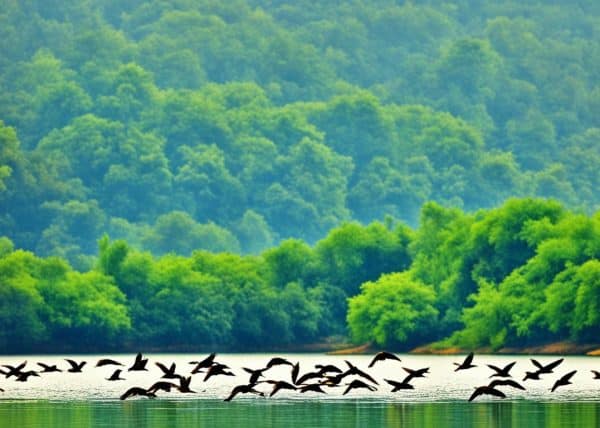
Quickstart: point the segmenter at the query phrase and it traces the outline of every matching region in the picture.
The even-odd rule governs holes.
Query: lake
[[[193,366],[188,361],[203,359],[206,355],[174,354],[149,354],[148,372],[123,372],[124,381],[110,382],[106,380],[114,370],[115,366],[93,367],[100,355],[68,356],[76,360],[89,361],[81,373],[49,373],[21,382],[0,378],[0,409],[0,428],[29,427],[208,427],[212,426],[235,427],[361,427],[365,426],[398,427],[455,427],[484,426],[565,427],[600,426],[600,380],[594,380],[591,370],[600,370],[600,359],[593,357],[570,356],[550,374],[543,375],[541,380],[522,381],[525,372],[535,369],[529,357],[476,355],[473,369],[455,372],[453,362],[461,362],[462,356],[399,355],[403,362],[387,360],[367,369],[372,355],[333,356],[318,354],[291,354],[279,355],[299,364],[301,374],[314,370],[314,364],[333,364],[346,369],[346,359],[374,377],[379,383],[377,391],[355,390],[343,395],[346,386],[326,389],[327,394],[281,390],[275,396],[239,395],[231,402],[223,402],[234,386],[245,383],[249,376],[241,367],[263,368],[273,354],[219,354],[215,360],[228,365],[236,376],[217,376],[203,382],[204,374],[193,375],[191,384],[194,394],[158,392],[156,400],[139,397],[121,402],[118,397],[131,386],[149,387],[163,375],[154,362],[176,363],[177,373],[189,374]],[[526,387],[525,391],[501,386],[507,399],[482,395],[472,402],[467,401],[476,386],[488,384],[492,372],[485,364],[500,366],[517,361],[511,372],[514,379]],[[0,356],[0,364],[15,365],[27,360],[26,370],[38,370],[37,361],[55,364],[64,371],[69,367],[62,356],[29,356]],[[412,379],[413,389],[392,393],[391,388],[383,379],[401,380],[406,374],[402,367],[419,368],[430,367],[427,377]],[[290,366],[275,366],[264,373],[271,379],[290,381]],[[549,392],[556,379],[571,370],[577,370],[571,384]],[[128,367],[133,363],[134,355],[103,355],[123,362]],[[545,364],[556,359],[550,356],[532,357]],[[265,383],[256,387],[268,394],[273,387]]]

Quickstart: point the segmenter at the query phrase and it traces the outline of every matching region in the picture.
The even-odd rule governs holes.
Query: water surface
[[[248,376],[241,367],[259,368],[265,365],[272,354],[225,354],[217,356],[217,360],[230,366],[236,377],[218,376],[203,382],[203,374],[194,375],[191,386],[195,394],[159,393],[157,399],[138,398],[121,402],[118,397],[131,386],[149,387],[163,374],[154,362],[176,363],[178,373],[189,375],[192,366],[189,361],[202,359],[207,355],[171,354],[151,354],[147,372],[124,372],[125,381],[109,382],[105,380],[115,368],[111,366],[95,368],[95,362],[100,356],[70,356],[77,360],[88,360],[82,373],[49,373],[23,383],[1,378],[0,385],[6,392],[0,394],[0,427],[130,427],[279,427],[294,426],[311,427],[416,426],[427,427],[512,426],[535,427],[563,427],[600,426],[600,380],[594,380],[590,370],[600,369],[600,360],[593,357],[568,357],[555,371],[539,380],[522,382],[527,391],[505,388],[506,400],[484,396],[471,403],[466,401],[476,386],[487,384],[492,373],[486,364],[501,366],[517,360],[512,372],[514,378],[521,382],[525,372],[534,369],[528,356],[475,356],[477,367],[466,371],[454,372],[453,362],[460,361],[462,356],[428,356],[400,355],[402,362],[385,361],[367,369],[372,356],[331,356],[316,354],[288,354],[283,356],[294,362],[300,362],[300,374],[313,370],[315,364],[324,363],[346,368],[346,359],[373,376],[379,382],[378,391],[355,390],[343,396],[344,387],[327,389],[327,394],[282,391],[271,397],[241,396],[228,403],[222,401],[235,385],[246,383]],[[414,390],[393,393],[383,379],[401,380],[406,375],[402,367],[431,367],[427,378],[413,380]],[[27,369],[39,369],[35,363],[40,361],[68,368],[63,356],[0,356],[0,364],[15,365],[27,359]],[[577,370],[572,383],[552,393],[550,389],[556,379],[571,370]],[[290,381],[289,366],[277,366],[266,372],[267,378]],[[133,355],[109,355],[129,366],[133,361]],[[552,361],[554,357],[540,356],[535,358],[544,363]],[[258,388],[268,394],[272,386],[264,384]]]

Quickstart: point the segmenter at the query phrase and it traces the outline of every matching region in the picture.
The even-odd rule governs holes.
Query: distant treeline
[[[313,245],[340,223],[355,221],[368,223],[389,215],[416,228],[421,207],[430,200],[468,212],[500,206],[508,197],[549,197],[589,215],[600,207],[600,48],[600,1],[435,0],[412,2],[384,0],[334,2],[251,0],[123,0],[5,1],[0,3],[0,234],[42,257],[60,256],[80,271],[92,270],[98,237],[104,233],[159,256],[171,252],[189,257],[195,249],[256,255],[292,237]]]
[[[190,257],[169,254],[158,257],[131,247],[127,242],[102,237],[92,270],[81,272],[74,270],[66,260],[56,257],[41,258],[28,251],[15,250],[9,238],[0,238],[0,348],[3,352],[79,350],[114,350],[136,348],[171,350],[266,350],[289,346],[294,347],[348,334],[357,344],[368,341],[394,349],[404,349],[434,341],[470,348],[514,346],[568,338],[578,341],[596,341],[600,322],[600,211],[591,217],[566,210],[556,201],[536,199],[512,199],[499,208],[469,213],[427,202],[420,212],[420,226],[414,230],[389,218],[365,226],[350,222],[334,229],[313,246],[291,238],[257,256],[194,251]]]

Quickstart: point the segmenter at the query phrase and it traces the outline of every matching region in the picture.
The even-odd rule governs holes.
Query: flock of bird
[[[381,387],[374,377],[345,359],[346,367],[341,368],[331,364],[317,364],[310,370],[301,374],[299,362],[294,363],[283,357],[272,357],[264,367],[254,368],[243,367],[242,369],[248,376],[247,381],[234,387],[224,401],[230,401],[240,394],[253,394],[272,397],[282,390],[296,391],[300,393],[311,393],[325,394],[327,388],[343,388],[342,396],[358,389],[374,391]],[[193,367],[187,376],[176,372],[176,364],[172,363],[168,366],[160,362],[154,364],[163,372],[162,377],[147,388],[135,386],[128,389],[120,397],[121,401],[136,396],[155,398],[159,391],[165,392],[196,393],[191,388],[192,376],[201,375],[203,383],[216,376],[236,376],[230,367],[216,360],[216,354],[212,353],[202,360],[189,362]],[[477,386],[467,401],[472,401],[483,394],[506,399],[506,394],[501,388],[508,387],[526,391],[524,386],[512,378],[511,371],[517,362],[512,362],[503,367],[486,364],[492,372],[488,379],[493,378],[488,384]],[[27,360],[15,366],[6,364],[1,366],[0,373],[19,382],[27,382],[31,376],[38,377],[42,374],[64,371],[55,365],[38,362],[39,370],[26,370]],[[429,372],[429,367],[416,369],[401,367],[406,374],[401,380],[383,379],[391,388],[391,392],[414,389],[413,379],[426,377]],[[526,371],[521,383],[530,380],[540,380],[542,375],[551,374],[565,360],[561,358],[546,364],[531,358],[534,367],[534,371]],[[290,366],[289,380],[267,378],[267,372],[277,366]],[[147,371],[148,359],[138,352],[133,363],[127,368],[127,372],[138,371]],[[375,355],[368,366],[369,369],[381,361],[390,360],[401,362],[399,356],[383,350]],[[557,388],[571,384],[571,379],[578,370],[573,370],[563,375],[555,381],[550,391],[554,392]],[[477,367],[474,363],[474,354],[470,353],[461,363],[455,362],[455,372]],[[87,362],[65,359],[69,366],[65,371],[71,373],[82,373]],[[112,366],[125,367],[124,363],[103,357],[96,362],[95,367]],[[118,368],[105,380],[110,381],[123,381],[124,368]],[[264,392],[257,388],[264,386],[270,386],[270,391]],[[595,379],[600,379],[600,372],[592,370]]]

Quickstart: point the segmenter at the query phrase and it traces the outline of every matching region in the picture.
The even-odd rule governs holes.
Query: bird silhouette
[[[314,366],[316,367],[315,368],[319,370],[319,372],[323,375],[327,373],[342,373],[342,370],[340,369],[336,366],[331,364],[325,365],[318,364]]]
[[[429,372],[429,368],[416,369],[412,369],[404,367],[403,366],[403,370],[405,370],[408,374],[408,375],[404,380],[403,382],[408,382],[414,378],[421,377],[425,377],[425,374]]]
[[[266,380],[265,382],[273,385],[273,389],[269,395],[269,397],[271,397],[276,394],[279,390],[283,389],[294,390],[298,389],[297,387],[285,381]]]
[[[600,372],[595,370],[591,370],[591,371],[594,375],[594,378],[592,379],[600,379]]]
[[[4,373],[6,378],[10,378],[12,376],[17,376],[21,373],[22,369],[26,366],[27,362],[28,361],[25,361],[20,364],[16,366],[6,365],[1,366],[4,367],[8,369],[8,371]]]
[[[244,367],[242,369],[248,373],[250,373],[249,384],[256,384],[258,381],[260,377],[264,377],[263,372],[267,370],[267,368],[256,369],[252,369]]]
[[[377,362],[386,360],[390,359],[392,360],[401,361],[401,359],[394,354],[385,351],[381,351],[376,354],[368,366],[368,368],[370,368],[374,366]]]
[[[206,369],[210,368],[213,364],[216,356],[216,353],[212,353],[207,356],[207,357],[200,361],[193,361],[189,363],[191,364],[195,364],[195,366],[191,373],[194,374],[199,373],[203,373],[202,369],[206,368]]]
[[[495,371],[496,372],[489,376],[492,377],[511,377],[510,372],[512,368],[516,363],[516,361],[508,364],[502,368],[495,366],[496,365],[487,364],[488,367]]]
[[[487,386],[481,386],[476,388],[472,395],[470,397],[468,401],[472,401],[476,398],[481,395],[490,395],[502,398],[506,398],[506,395],[501,391],[492,387],[485,385]]]
[[[297,381],[299,373],[300,365],[299,367],[299,362],[297,362],[292,366],[291,375],[291,380],[293,384],[297,384]]]
[[[560,359],[554,361],[546,365],[543,365],[539,362],[534,359],[531,359],[532,363],[538,368],[538,373],[541,374],[548,374],[553,373],[553,369],[555,368],[562,363],[564,359],[560,357]]]
[[[524,390],[525,390],[525,388],[517,382],[513,380],[509,379],[496,379],[491,382],[488,386],[493,388],[497,386],[509,386],[517,389]]]
[[[160,368],[163,373],[162,378],[171,379],[177,379],[181,376],[175,373],[176,365],[175,363],[172,363],[170,367],[167,368],[165,365],[159,362],[155,362],[156,366]]]
[[[81,373],[82,371],[83,366],[85,366],[87,362],[85,361],[77,362],[71,359],[65,359],[69,364],[71,366],[67,371],[71,373]]]
[[[317,384],[306,384],[298,387],[298,389],[301,393],[312,392],[321,393],[325,394],[326,392],[322,390],[321,385]]]
[[[300,385],[305,383],[307,381],[313,379],[321,378],[323,376],[322,375],[319,370],[319,372],[310,372],[306,373],[299,377],[295,383],[296,385]]]
[[[565,386],[571,384],[570,380],[577,371],[578,370],[574,370],[564,375],[556,381],[551,389],[551,392],[554,392],[557,388],[561,386]]]
[[[463,362],[459,364],[459,363],[454,362],[453,364],[457,366],[456,370],[454,371],[464,370],[472,368],[477,366],[472,364],[474,358],[474,354],[475,353],[471,352],[465,358]]]
[[[404,380],[400,382],[392,380],[386,379],[384,379],[384,381],[391,385],[393,388],[391,392],[396,392],[400,390],[409,389],[414,389],[414,386],[408,382],[406,378]]]
[[[353,389],[367,389],[370,391],[374,391],[378,389],[373,386],[369,385],[362,381],[358,379],[354,380],[348,384],[346,389],[343,393],[343,395],[345,395]]]
[[[231,372],[226,370],[230,367],[225,365],[217,363],[216,363],[210,367],[206,373],[206,374],[203,380],[204,382],[208,381],[211,377],[219,375],[233,376],[235,375]]]
[[[135,358],[135,360],[132,366],[128,368],[128,371],[145,371],[149,370],[146,367],[148,360],[147,358],[143,358],[142,354],[139,351]]]
[[[231,401],[236,395],[241,394],[246,394],[250,393],[259,395],[264,397],[264,393],[261,392],[255,389],[256,384],[250,383],[251,384],[241,385],[235,386],[228,397],[223,400],[226,401]]]
[[[179,386],[171,382],[163,381],[159,381],[155,383],[149,388],[147,390],[148,393],[156,394],[159,390],[166,392],[170,392],[172,388],[179,389]]]
[[[144,396],[150,398],[154,398],[157,396],[153,393],[149,392],[145,389],[140,387],[130,387],[125,393],[120,396],[120,400],[125,400],[128,398],[136,396]]]
[[[104,358],[99,360],[98,360],[95,366],[96,367],[101,367],[109,365],[112,365],[123,366],[123,364],[119,362],[112,359]]]
[[[23,382],[24,382],[28,381],[29,377],[33,376],[38,377],[40,377],[38,373],[32,370],[28,371],[24,371],[26,372],[21,371],[17,376],[16,381]]]
[[[292,366],[295,365],[288,360],[284,358],[280,357],[274,357],[267,363],[266,368],[272,368],[273,366],[280,365],[288,365]]]
[[[358,368],[348,361],[346,359],[345,361],[349,368],[344,374],[347,376],[350,375],[356,375],[364,378],[377,385],[378,385],[378,382],[372,377],[368,374]]]
[[[105,380],[112,381],[125,380],[125,379],[120,377],[120,375],[122,371],[121,369],[116,369],[110,377]]]
[[[524,376],[523,381],[525,381],[529,379],[536,380],[540,380],[540,373],[541,372],[537,371],[532,372],[526,371],[525,378]]]
[[[63,370],[58,369],[56,365],[50,365],[43,363],[39,362],[37,363],[43,370],[39,373],[63,372],[61,371]]]
[[[195,391],[191,390],[190,387],[192,377],[191,376],[187,377],[182,376],[178,379],[180,380],[179,391],[182,393],[195,393]]]

